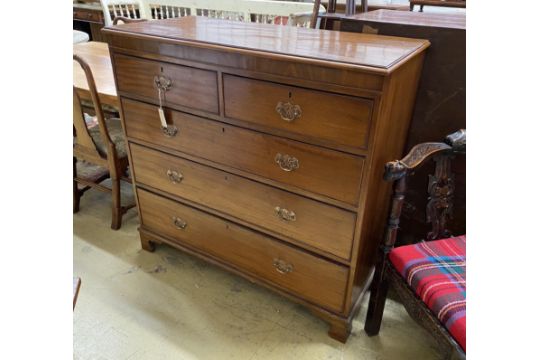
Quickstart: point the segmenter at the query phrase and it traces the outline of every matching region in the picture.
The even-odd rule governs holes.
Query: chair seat
[[[389,259],[395,268],[407,283],[447,329],[464,351],[466,350],[466,235],[457,237],[420,243],[396,248],[390,252]]]
[[[101,103],[101,107],[103,111],[103,112],[113,114],[118,114],[119,110],[115,107],[111,105]],[[94,108],[93,103],[92,101],[81,99],[81,104],[84,111],[84,108],[89,108],[93,109]],[[104,115],[108,116],[105,114],[104,114]]]
[[[110,119],[105,119],[105,121],[110,137],[112,141],[116,147],[117,157],[120,159],[127,157],[127,153],[124,135],[120,119],[116,118],[108,118]],[[106,143],[102,141],[101,135],[99,131],[99,126],[94,126],[89,129],[89,133],[94,141],[99,152],[103,155],[107,155],[107,148]]]

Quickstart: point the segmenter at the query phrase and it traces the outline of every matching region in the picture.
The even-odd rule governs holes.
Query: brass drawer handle
[[[280,208],[279,206],[274,209],[278,217],[282,219],[282,220],[289,221],[293,222],[296,221],[296,213],[295,215],[294,211],[285,209],[286,208]]]
[[[173,223],[177,229],[184,230],[187,226],[187,222],[183,220],[182,219],[177,217],[172,217]]]
[[[166,127],[162,127],[162,131],[165,136],[169,137],[173,137],[177,134],[178,130],[176,126],[172,125],[167,125]]]
[[[176,171],[168,169],[166,174],[170,181],[175,184],[180,183],[183,179],[183,175],[180,173]]]
[[[281,169],[288,172],[293,171],[299,168],[299,160],[296,158],[292,156],[285,154],[278,153],[275,157],[275,162],[278,164]]]
[[[294,270],[294,266],[292,264],[288,263],[287,263],[283,260],[276,258],[273,261],[273,265],[279,273],[283,274],[287,274],[293,271]]]
[[[297,105],[292,102],[292,94],[290,91],[289,96],[289,101],[285,102],[280,101],[276,106],[276,111],[280,116],[283,121],[291,122],[301,117],[302,113],[301,106]]]
[[[172,80],[163,75],[156,75],[154,78],[154,82],[159,91],[160,90],[164,93],[172,87]]]

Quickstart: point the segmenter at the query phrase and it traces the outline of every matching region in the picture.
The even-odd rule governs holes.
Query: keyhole
[[[163,73],[163,67],[160,67],[160,72]]]
[[[222,128],[222,132],[224,133],[225,132],[225,128]]]
[[[292,97],[292,93],[293,92],[289,91],[289,95],[288,96],[290,100]]]

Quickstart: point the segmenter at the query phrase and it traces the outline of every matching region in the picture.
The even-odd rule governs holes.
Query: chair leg
[[[77,165],[77,160],[74,156],[73,161],[73,213],[77,213],[79,211],[80,199],[80,193],[78,189],[78,185],[75,179],[77,176],[76,163]]]
[[[117,177],[111,178],[112,184],[112,219],[111,228],[114,230],[118,230],[121,226],[122,216],[123,212],[121,206],[121,197],[120,193],[121,189],[120,179]]]
[[[419,12],[423,12],[424,5],[420,5],[420,9]]]
[[[414,11],[414,4],[411,3],[410,6],[410,11]]]
[[[364,329],[369,336],[373,336],[378,335],[380,329],[389,285],[384,272],[386,265],[384,262],[378,266],[373,280],[373,284],[370,296],[368,309]]]

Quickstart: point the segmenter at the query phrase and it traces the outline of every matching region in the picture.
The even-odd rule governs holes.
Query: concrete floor
[[[363,330],[367,298],[353,324],[353,330],[346,346],[327,336],[327,324],[300,306],[263,288],[165,245],[159,246],[154,254],[141,250],[137,230],[138,222],[136,210],[130,210],[124,219],[122,228],[117,232],[110,229],[110,196],[91,190],[82,198],[80,212],[74,215],[74,276],[82,277],[82,284],[74,315],[74,359],[106,359],[118,360],[157,359],[310,359],[397,359],[426,360],[439,358],[432,338],[421,328],[412,321],[399,303],[388,299],[380,336],[368,338]],[[131,194],[131,187],[127,184],[124,193]]]

